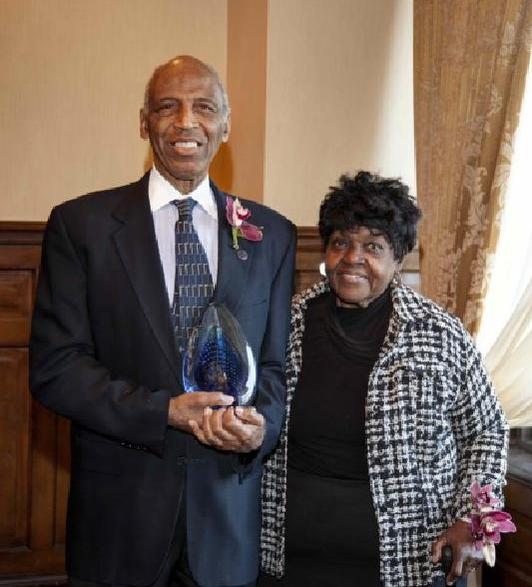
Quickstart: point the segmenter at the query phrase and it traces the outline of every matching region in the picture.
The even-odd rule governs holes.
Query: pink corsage
[[[248,222],[247,219],[251,216],[251,212],[247,209],[243,207],[238,198],[227,197],[226,202],[226,218],[231,227],[233,246],[234,249],[239,249],[238,238],[244,238],[251,241],[261,241],[263,237],[263,232],[260,228]]]
[[[490,484],[482,486],[475,480],[471,486],[472,508],[470,519],[471,519],[471,529],[476,549],[483,552],[484,558],[489,566],[494,566],[495,562],[495,545],[500,542],[502,533],[511,533],[516,531],[516,525],[512,522],[510,514],[497,508],[500,504],[500,500],[496,498],[492,491],[492,487]]]

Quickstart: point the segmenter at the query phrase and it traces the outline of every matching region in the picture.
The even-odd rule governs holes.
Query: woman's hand
[[[432,562],[435,564],[440,563],[443,547],[448,545],[452,548],[453,556],[453,561],[452,566],[447,577],[447,584],[452,585],[460,576],[465,576],[473,569],[480,565],[484,559],[482,552],[475,548],[474,542],[471,533],[471,528],[469,523],[459,520],[439,536],[432,546]]]

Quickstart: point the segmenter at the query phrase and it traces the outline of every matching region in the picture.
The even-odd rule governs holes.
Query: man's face
[[[184,59],[171,63],[158,72],[150,88],[148,109],[141,109],[140,120],[140,131],[141,137],[150,141],[153,151],[155,166],[164,177],[182,193],[187,193],[194,189],[207,175],[209,166],[222,141],[226,141],[229,135],[229,121],[223,112],[221,91],[216,81],[207,69],[197,62]]]

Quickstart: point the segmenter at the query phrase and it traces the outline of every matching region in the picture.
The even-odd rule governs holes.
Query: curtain
[[[532,214],[532,199],[530,195],[530,167],[532,148],[532,65],[531,61],[528,74],[518,130],[515,137],[512,164],[493,271],[484,305],[480,329],[477,336],[477,344],[486,356],[486,361],[511,427],[532,426],[532,311],[532,231],[529,224]]]
[[[532,38],[532,0],[414,0],[414,100],[418,202],[424,214],[420,227],[421,288],[423,293],[460,317],[473,335],[478,330],[484,297],[489,279],[491,263],[499,232],[501,212],[504,205],[504,190],[511,163],[513,138],[518,122]]]
[[[517,127],[532,43],[532,0],[414,0],[414,113],[418,200],[424,216],[420,226],[420,264],[422,292],[459,317],[473,335],[477,334],[499,234],[506,187],[512,158],[514,135]],[[525,422],[532,405],[519,392],[519,386],[528,385],[522,368],[532,351],[532,283],[486,359],[487,364],[507,415],[513,425]],[[481,585],[479,573],[469,576],[468,586]]]
[[[530,365],[532,354],[532,280],[531,280],[505,327],[488,353],[486,359],[486,364],[511,427],[526,426],[532,426],[532,382],[530,372]]]

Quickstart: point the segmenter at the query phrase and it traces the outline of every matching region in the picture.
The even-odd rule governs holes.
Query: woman
[[[478,556],[473,554],[470,525],[464,519],[470,510],[470,487],[473,479],[501,490],[505,469],[507,426],[478,353],[459,320],[401,283],[399,274],[404,256],[414,248],[420,212],[403,183],[361,171],[356,177],[344,176],[325,198],[320,209],[319,231],[325,250],[326,278],[294,298],[287,364],[287,419],[277,448],[266,463],[263,480],[262,587],[364,586],[417,587],[446,584],[439,565],[441,548],[446,544],[452,546],[455,564],[447,579],[455,579],[476,565]]]

